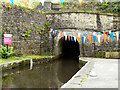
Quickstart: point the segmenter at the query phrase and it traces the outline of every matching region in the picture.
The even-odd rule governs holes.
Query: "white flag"
[[[98,35],[98,41],[100,44],[100,41],[101,35]]]
[[[41,0],[42,6],[44,6],[44,1],[46,0]]]
[[[96,36],[96,32],[93,32],[93,35]]]
[[[58,41],[60,38],[61,32],[60,34],[59,32],[58,37]]]
[[[103,1],[104,0],[100,0],[101,4]]]
[[[64,32],[65,40],[67,40],[67,37],[66,32]]]
[[[118,32],[114,32],[116,33],[117,41],[119,40],[119,31],[116,31]]]
[[[111,29],[109,32],[110,35],[111,31]]]
[[[86,37],[84,35],[84,42],[85,44]]]
[[[76,36],[74,36],[74,40],[76,43]]]
[[[80,33],[78,33],[78,37],[80,37]]]

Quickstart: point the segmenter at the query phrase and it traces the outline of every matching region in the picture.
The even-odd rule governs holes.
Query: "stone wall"
[[[49,20],[51,27],[51,28],[58,29],[70,29],[83,30],[102,31],[108,29],[112,29],[115,24],[112,22],[117,19],[117,20],[120,19],[116,16],[108,14],[99,14],[95,13],[79,12],[64,12],[62,13],[57,13],[47,14],[47,20]],[[117,28],[118,30],[118,25]]]
[[[49,33],[48,32],[48,26],[44,24],[48,23],[47,22],[45,14],[39,13],[38,11],[32,10],[26,8],[22,8],[14,5],[9,5],[3,4],[2,7],[3,12],[2,15],[2,35],[6,33],[7,34],[12,34],[12,45],[14,48],[14,54],[32,54],[40,54],[45,53],[49,51],[50,51],[50,41],[48,37]]]

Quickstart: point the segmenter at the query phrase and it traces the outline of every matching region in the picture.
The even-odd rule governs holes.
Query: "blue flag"
[[[93,36],[95,42],[97,42],[96,36]]]
[[[73,37],[71,35],[71,41],[73,41]]]
[[[83,37],[81,37],[81,41],[83,44]]]
[[[56,36],[57,37],[59,33],[57,31]]]
[[[102,33],[98,32],[98,36],[99,35]]]
[[[110,33],[110,35],[113,41],[115,41],[114,38],[114,37],[113,33]]]
[[[53,34],[53,30],[52,29],[51,34]]]
[[[85,33],[83,33],[84,38],[85,37]]]
[[[63,4],[63,0],[59,0],[61,1],[61,4]]]
[[[69,31],[68,35],[69,37],[71,33]]]
[[[62,39],[64,39],[64,34],[63,37]]]
[[[9,0],[13,3],[11,4],[14,4],[13,0]]]

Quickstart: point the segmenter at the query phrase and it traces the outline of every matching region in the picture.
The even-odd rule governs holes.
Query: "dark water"
[[[2,81],[3,87],[4,89],[4,87],[19,88],[52,88],[56,87],[57,89],[57,87],[62,85],[70,79],[82,66],[82,63],[79,68],[78,62],[78,58],[61,58],[63,57],[59,58],[59,59],[49,63],[45,64],[34,65],[32,69],[33,70],[30,70],[30,66],[26,66],[14,69],[14,70],[3,71]]]

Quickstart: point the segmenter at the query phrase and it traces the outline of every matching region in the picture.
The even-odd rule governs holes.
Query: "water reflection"
[[[2,82],[3,80],[3,87],[21,88],[45,88],[54,87],[58,87],[58,85],[61,85],[68,81],[79,69],[78,62],[78,58],[72,58],[58,57],[60,58],[55,61],[47,64],[34,65],[36,66],[33,65],[33,69],[31,70],[30,71],[29,66],[26,66],[22,67],[12,70],[7,71],[3,71]]]

